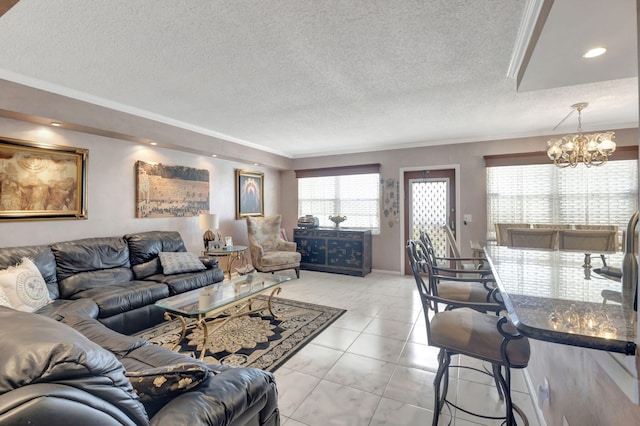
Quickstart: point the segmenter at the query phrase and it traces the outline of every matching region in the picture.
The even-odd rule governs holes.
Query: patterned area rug
[[[219,364],[254,367],[273,372],[288,359],[343,314],[346,310],[280,298],[273,298],[272,307],[276,318],[266,309],[256,313],[232,319],[223,326],[209,335],[204,361]],[[181,328],[179,320],[172,320],[134,335],[155,344],[171,348],[180,336]],[[202,331],[195,327],[187,330],[186,336],[177,350],[192,357],[199,357],[202,347]],[[266,296],[259,296],[254,299],[259,303],[267,300]],[[233,313],[234,308],[224,312],[221,316]],[[215,329],[216,324],[209,323],[209,330]],[[189,319],[188,324],[194,323]]]

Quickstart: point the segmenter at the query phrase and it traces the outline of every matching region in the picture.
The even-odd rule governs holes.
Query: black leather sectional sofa
[[[32,259],[45,279],[52,302],[31,314],[0,306],[0,425],[44,425],[51,426],[75,424],[108,425],[279,425],[276,385],[272,374],[258,369],[227,367],[207,364],[135,338],[129,335],[164,321],[162,311],[153,305],[157,300],[223,280],[223,274],[214,259],[202,259],[208,268],[202,271],[165,275],[158,256],[162,252],[182,252],[187,251],[178,232],[152,231],[116,237],[92,238],[35,246],[0,248],[0,270],[18,264],[24,256]]]

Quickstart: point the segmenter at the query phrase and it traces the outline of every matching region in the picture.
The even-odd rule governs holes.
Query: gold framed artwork
[[[0,220],[14,221],[25,220],[87,219],[87,192],[86,188],[88,153],[87,149],[53,145],[47,145],[29,141],[7,138],[0,138]]]
[[[136,218],[176,217],[190,217],[209,212],[209,171],[182,166],[170,166],[152,162],[136,161]]]
[[[264,173],[236,169],[236,219],[240,219],[247,216],[264,216]]]

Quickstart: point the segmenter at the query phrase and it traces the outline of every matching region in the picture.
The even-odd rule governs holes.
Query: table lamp
[[[199,214],[199,228],[207,231],[203,235],[204,248],[207,250],[209,241],[216,241],[216,234],[219,227],[219,223],[218,219],[217,214]],[[215,234],[212,230],[216,230]]]

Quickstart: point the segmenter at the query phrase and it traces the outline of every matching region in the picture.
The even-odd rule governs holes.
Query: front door
[[[448,256],[446,232],[442,229],[447,223],[455,231],[456,227],[455,184],[455,169],[444,169],[442,170],[430,170],[406,172],[404,176],[405,210],[405,244],[410,239],[419,239],[421,230],[428,233],[433,243],[437,256]],[[405,274],[411,274],[411,269],[405,252]]]

